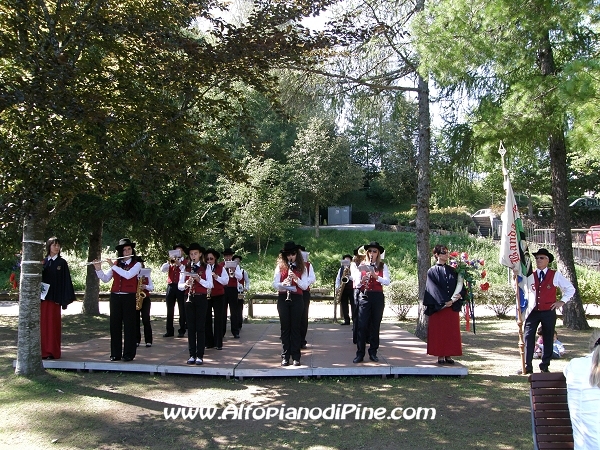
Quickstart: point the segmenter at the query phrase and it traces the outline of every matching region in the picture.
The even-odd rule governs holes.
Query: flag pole
[[[513,280],[515,288],[515,294],[517,318],[518,332],[519,339],[518,344],[519,352],[521,359],[521,373],[525,375],[526,368],[524,347],[525,347],[524,341],[523,322],[520,304],[519,286],[517,276],[513,273]],[[501,155],[503,178],[505,184],[509,173],[505,167],[504,154],[506,154],[506,150],[503,145],[502,141],[500,141],[498,153]],[[507,222],[508,224],[508,217]]]

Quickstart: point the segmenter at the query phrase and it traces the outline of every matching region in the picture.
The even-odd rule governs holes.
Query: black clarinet
[[[295,263],[289,261],[287,262],[288,266],[288,275],[287,280],[289,280],[290,284],[288,285],[292,286],[293,279],[292,278],[293,269],[295,268]],[[291,301],[291,290],[287,290],[286,302],[287,301]]]

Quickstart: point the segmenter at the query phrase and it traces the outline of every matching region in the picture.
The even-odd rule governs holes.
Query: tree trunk
[[[93,265],[89,265],[87,268],[85,293],[82,308],[82,313],[85,315],[100,315],[99,306],[99,290],[100,281],[97,276]],[[89,237],[88,260],[89,261],[101,258],[103,226],[103,221],[98,220],[91,232]]]
[[[318,201],[315,205],[315,237],[318,238],[319,236],[319,221],[320,223],[319,216],[319,204]]]
[[[574,297],[567,304],[563,309],[563,325],[568,328],[578,330],[589,329],[579,292],[573,253],[570,217],[567,188],[568,184],[567,169],[567,155],[563,123],[562,119],[550,131],[548,137],[552,187],[552,198],[554,213],[554,222],[556,247],[559,258],[558,268],[564,276],[571,281],[576,290]],[[538,57],[542,76],[554,76],[556,71],[552,48],[548,32],[546,32],[541,43]],[[542,111],[546,117],[554,117],[553,107],[542,103]]]
[[[42,273],[42,261],[44,257],[45,241],[44,237],[49,216],[45,204],[39,203],[34,205],[31,212],[24,220],[21,271],[19,291],[19,319],[18,328],[17,359],[15,371],[15,375],[34,376],[45,372],[41,357],[40,318],[40,300]]]
[[[427,276],[427,272],[431,265],[429,234],[430,173],[430,137],[431,139],[428,82],[419,75],[418,82],[419,134],[419,152],[417,160],[418,172],[417,201],[416,229],[417,261],[419,302],[418,319],[415,334],[419,339],[427,339],[428,317],[424,313],[423,301]],[[422,1],[419,2],[422,10]]]

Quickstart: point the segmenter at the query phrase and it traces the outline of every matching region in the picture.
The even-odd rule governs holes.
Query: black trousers
[[[353,304],[354,290],[351,286],[349,287],[345,287],[340,298],[340,304],[345,325],[346,324],[350,324],[350,310],[349,312],[350,306]],[[354,320],[354,307],[353,307],[352,314]]]
[[[227,315],[227,310],[229,306],[231,329],[232,336],[238,335],[240,331],[242,318],[241,317],[241,312],[238,303],[238,291],[236,287],[225,286],[225,292],[223,304],[223,317],[222,321],[223,325],[222,327],[223,337],[226,333]]]
[[[352,315],[351,320],[352,318],[353,330],[353,343],[357,345],[358,325],[358,309],[359,297],[361,293],[359,289],[353,289],[353,294],[351,306]]]
[[[358,320],[357,343],[357,356],[361,357],[365,357],[366,341],[369,338],[370,346],[368,351],[370,355],[376,355],[379,347],[379,333],[385,305],[384,294],[379,291],[369,291],[359,294],[358,301]]]
[[[205,345],[207,348],[218,347],[223,347],[223,333],[222,329],[223,319],[223,307],[224,295],[214,296],[213,294],[210,299],[207,299],[207,309],[205,321]],[[214,314],[214,322],[213,319],[213,312]]]
[[[133,359],[136,354],[136,314],[138,313],[135,308],[135,293],[119,294],[111,293],[109,302],[110,314],[109,324],[110,328],[111,344],[111,357]]]
[[[150,316],[151,303],[151,299],[149,295],[144,298],[141,310],[136,311],[136,320],[137,344],[141,343],[140,318],[144,328],[144,333],[145,343],[152,343],[152,332]]]
[[[309,314],[309,309],[311,297],[310,291],[304,289],[303,294],[303,303],[304,307],[302,315],[301,326],[301,345],[306,345],[307,343],[306,337],[308,328]]]
[[[301,356],[301,326],[304,307],[304,303],[303,296],[299,294],[291,294],[291,301],[286,301],[287,293],[279,293],[277,307],[280,319],[282,350],[281,357],[286,360],[292,359],[299,361]]]
[[[539,365],[540,369],[548,369],[552,357],[555,326],[557,317],[555,310],[540,311],[534,308],[530,313],[526,319],[524,325],[525,354],[526,370],[532,369],[532,362],[536,339],[537,328],[541,323],[542,329],[542,336],[544,344],[543,349],[542,359]]]
[[[191,295],[188,302],[186,301],[185,306],[188,329],[188,343],[189,353],[191,357],[203,358],[205,345],[205,327],[207,308],[207,301],[206,294]]]
[[[178,334],[184,334],[187,328],[186,320],[185,301],[185,295],[184,291],[180,291],[177,286],[177,283],[172,283],[167,285],[166,296],[167,317],[166,322],[166,334],[174,334],[174,315],[175,305],[177,302],[179,315],[179,325]]]

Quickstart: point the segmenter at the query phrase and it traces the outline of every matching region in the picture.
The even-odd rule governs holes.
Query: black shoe
[[[56,359],[51,355],[44,357],[41,358],[44,360],[51,360]]]
[[[180,333],[176,336],[179,338],[181,338],[185,337],[185,334],[184,333]]]
[[[525,374],[533,374],[533,369],[531,368],[526,368],[525,370]],[[522,375],[523,373],[521,369],[520,368],[517,372],[518,375]]]
[[[305,343],[301,345],[301,349],[307,349],[307,344]]]
[[[444,358],[438,358],[437,363],[437,364],[444,365],[446,362]]]
[[[346,326],[350,325],[350,323],[342,323],[339,325]]]
[[[369,357],[370,360],[374,362],[378,362],[379,360],[377,356],[375,355],[370,354]]]
[[[540,366],[540,371],[543,373],[548,373],[550,372],[548,367],[544,367],[544,368]]]
[[[452,358],[446,357],[445,359],[445,363],[450,365],[455,364],[455,362]]]
[[[216,350],[222,350],[222,348],[223,347],[220,346],[216,347]]]
[[[281,366],[289,366],[289,360],[286,360],[284,357],[281,362]]]
[[[301,364],[299,360],[293,360],[293,366],[300,366]]]
[[[353,359],[353,363],[358,363],[363,362],[363,357],[357,356]]]
[[[133,358],[127,357],[123,357],[123,361],[128,362],[133,360]]]
[[[117,361],[122,360],[120,359],[122,358],[118,357],[111,356],[110,359],[110,361]]]
[[[240,337],[240,335],[239,334],[235,334],[233,337],[236,339],[239,339]]]
[[[166,333],[162,336],[165,337],[173,337],[174,335],[174,333]]]

